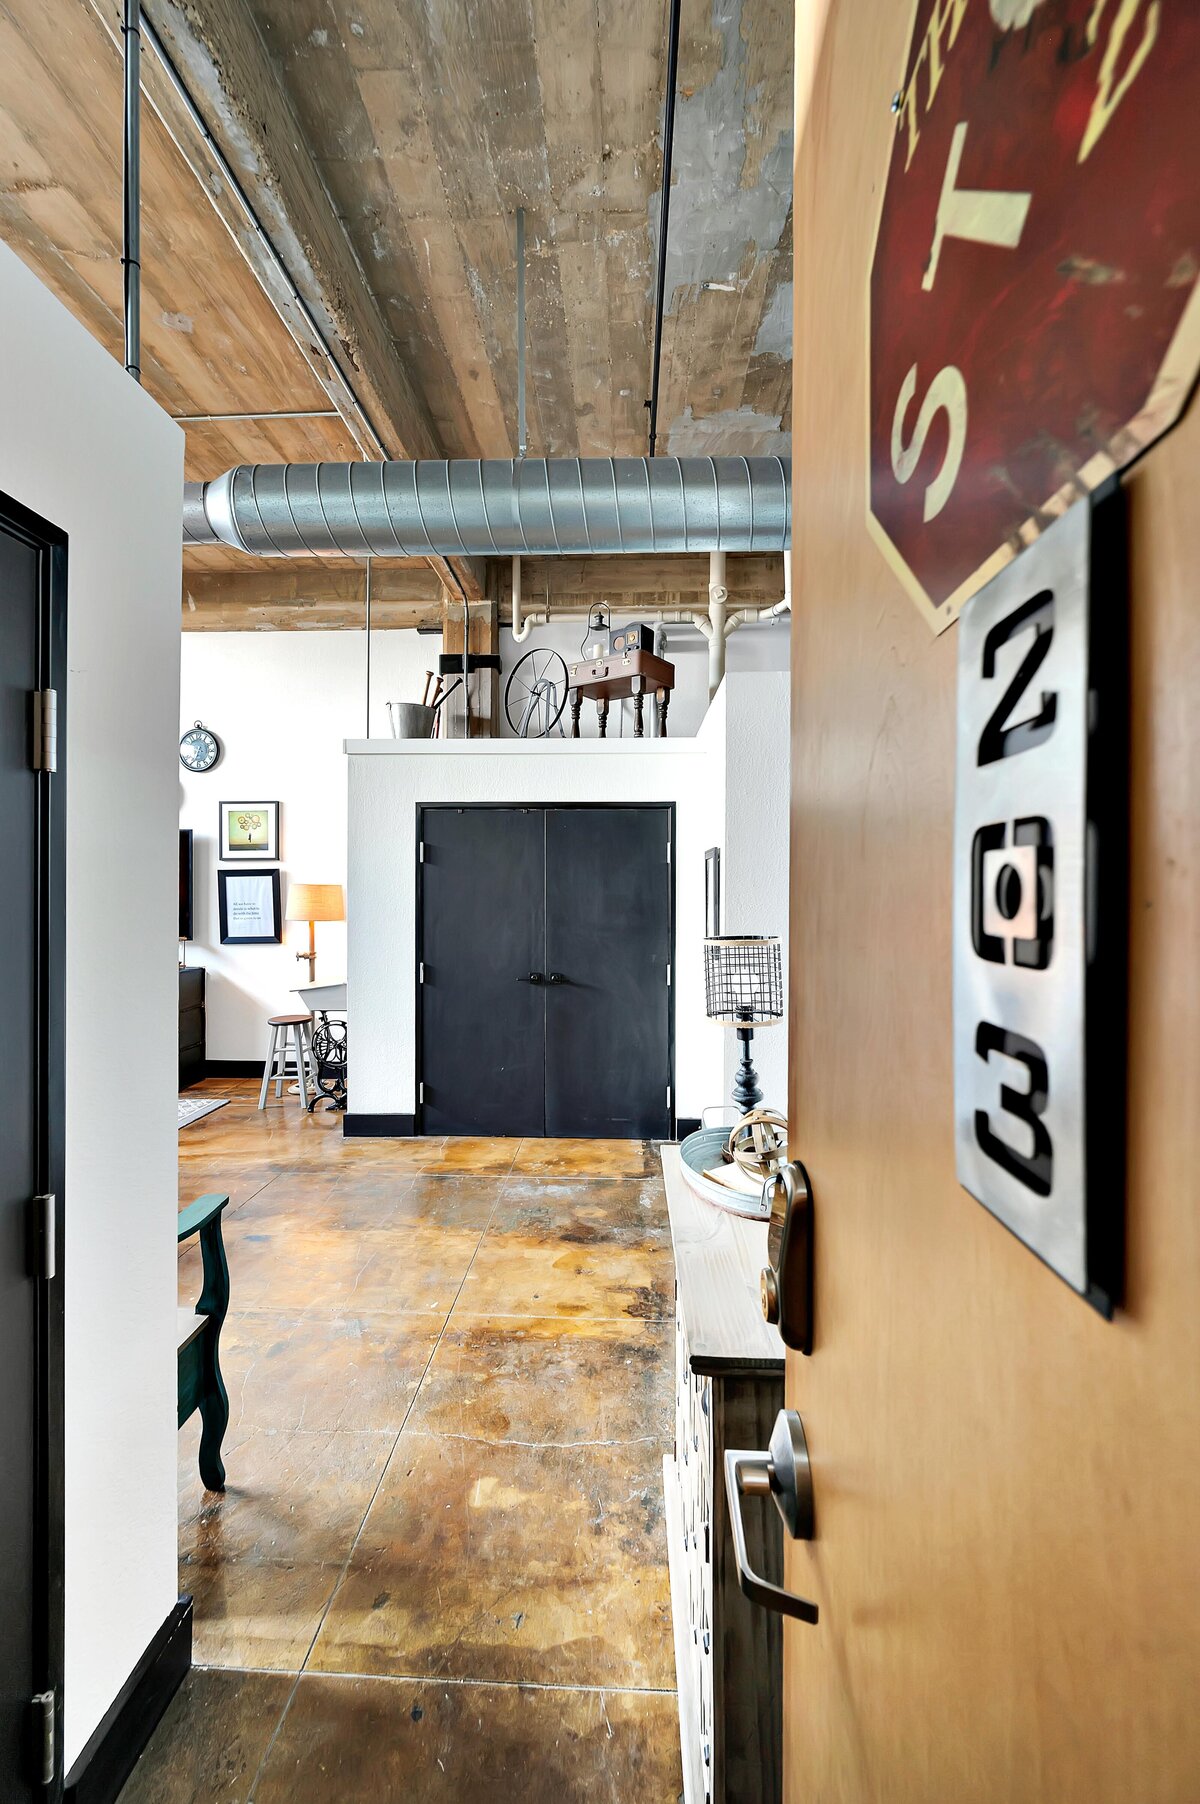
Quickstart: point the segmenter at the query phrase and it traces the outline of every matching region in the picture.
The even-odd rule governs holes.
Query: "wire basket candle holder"
[[[781,946],[777,936],[711,936],[704,941],[706,1009],[708,1017],[735,1028],[743,1050],[733,1089],[733,1099],[740,1113],[746,1113],[762,1102],[762,1093],[750,1053],[754,1027],[780,1024],[784,1015]]]

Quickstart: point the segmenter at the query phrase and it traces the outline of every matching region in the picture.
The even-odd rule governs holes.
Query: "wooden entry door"
[[[424,807],[421,812],[419,995],[420,1130],[425,1133],[628,1138],[665,1138],[671,1125],[671,809],[664,806]]]
[[[62,603],[51,583],[52,551],[37,532],[26,532],[0,496],[0,824],[4,849],[0,864],[0,921],[3,925],[3,957],[0,961],[0,1014],[6,1049],[3,1105],[0,1109],[0,1562],[0,1796],[14,1803],[57,1796],[61,1736],[49,1705],[61,1659],[61,1291],[43,1257],[46,1225],[53,1245],[53,1217],[39,1211],[34,1200],[60,1187],[62,1134],[62,829],[49,775],[34,773],[31,757],[32,692],[48,686],[51,655],[57,663],[63,647],[51,633],[51,607]]]
[[[820,1604],[819,1625],[785,1625],[785,1798],[788,1804],[1190,1804],[1200,1793],[1200,1458],[1200,647],[1199,408],[1129,476],[1133,706],[1126,1306],[1105,1323],[956,1184],[951,1037],[951,900],[956,628],[934,640],[868,536],[865,521],[865,304],[874,212],[895,124],[887,106],[902,68],[912,9],[889,0],[833,0],[796,167],[791,1092],[794,1147],[812,1175],[816,1208],[815,1343],[811,1358],[789,1357],[786,1397],[804,1420],[815,1478],[816,1540],[788,1548],[788,1583]]]

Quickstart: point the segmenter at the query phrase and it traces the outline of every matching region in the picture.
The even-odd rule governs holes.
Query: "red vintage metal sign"
[[[1077,498],[1135,457],[1179,417],[1200,362],[1200,7],[1194,0],[917,0],[869,282],[869,524],[886,556],[938,631],[951,622],[966,599]]]

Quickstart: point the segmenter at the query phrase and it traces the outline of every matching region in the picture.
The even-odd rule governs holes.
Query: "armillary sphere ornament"
[[[776,1174],[788,1160],[787,1119],[780,1112],[757,1107],[741,1117],[730,1133],[727,1149],[728,1157],[749,1176],[765,1181]]]

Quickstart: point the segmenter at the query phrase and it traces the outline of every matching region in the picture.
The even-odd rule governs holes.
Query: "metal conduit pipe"
[[[186,545],[222,543],[259,556],[427,556],[725,551],[783,551],[790,542],[790,460],[775,458],[664,458],[439,460],[239,466],[206,483],[185,483],[182,536]]]
[[[122,250],[125,370],[136,381],[141,382],[140,353],[140,275],[140,78],[141,16],[139,0],[124,0],[122,33],[124,92],[123,155],[123,237]]]
[[[676,105],[678,51],[680,31],[681,0],[670,0],[669,8],[662,136],[662,174],[655,291],[655,310],[652,359],[651,394],[647,402],[649,414],[648,451],[652,458],[656,456],[663,322],[666,297],[666,277],[673,153],[673,136]]]

